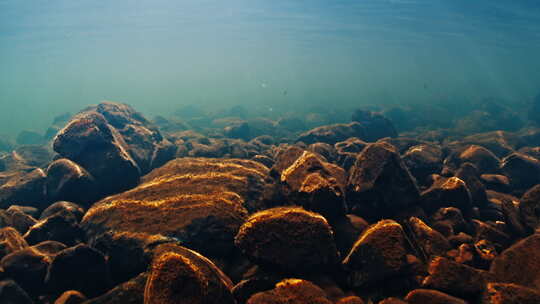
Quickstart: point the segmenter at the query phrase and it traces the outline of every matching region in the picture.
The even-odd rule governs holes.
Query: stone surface
[[[330,304],[332,303],[327,297],[323,290],[311,282],[299,279],[286,279],[276,284],[275,288],[271,290],[253,295],[245,304],[276,304],[280,303],[297,304],[311,303],[312,304]]]
[[[98,251],[86,245],[81,244],[74,247],[64,249],[55,256],[50,265],[47,272],[47,276],[45,280],[48,290],[54,293],[60,294],[68,290],[75,290],[79,291],[88,297],[94,297],[102,294],[108,290],[111,286],[108,266],[104,255]]]
[[[482,301],[483,304],[533,304],[540,303],[540,293],[537,289],[533,289],[514,284],[496,283],[488,283]]]
[[[107,121],[103,115],[94,111],[87,111],[76,115],[55,137],[53,143],[53,149],[63,157],[71,160],[80,165],[92,175],[98,183],[100,195],[107,195],[129,189],[137,185],[141,173],[140,169],[135,161],[126,150],[126,146],[122,137],[115,128],[109,125]]]
[[[301,134],[296,141],[298,142],[302,142],[309,145],[314,143],[321,142],[333,145],[338,142],[344,141],[352,137],[356,137],[362,139],[367,138],[366,128],[360,123],[356,122],[354,122],[347,124],[338,124],[328,125],[317,127],[306,132]]]
[[[428,257],[435,256],[444,256],[451,247],[449,242],[442,234],[435,230],[430,227],[421,220],[415,217],[411,217],[409,220],[409,224],[412,229],[414,239]]]
[[[19,232],[15,229],[11,227],[6,227],[1,229],[0,230],[0,258],[1,258],[9,254],[28,247],[28,245],[26,241]]]
[[[89,204],[98,198],[96,194],[97,188],[97,184],[93,177],[83,168],[74,162],[68,159],[63,158],[53,161],[48,167],[46,172],[47,176],[45,186],[46,194],[49,200],[54,201],[63,201],[61,200],[71,201],[76,203]]]
[[[540,234],[534,234],[516,243],[504,251],[497,257],[493,261],[491,265],[490,271],[494,276],[497,282],[509,283],[513,283],[527,287],[540,289]]]
[[[2,280],[0,283],[0,303],[11,304],[32,304],[34,303],[27,293],[19,286],[12,280]]]
[[[79,304],[85,302],[87,299],[84,295],[77,291],[73,290],[70,290],[65,292],[59,297],[55,300],[54,304]]]
[[[411,175],[394,147],[385,143],[375,143],[367,146],[358,156],[355,164],[351,169],[348,182],[347,197],[348,204],[353,212],[367,219],[378,219],[391,217],[405,208],[415,205],[419,198],[419,191],[415,180]]]
[[[425,289],[417,289],[408,293],[405,299],[409,304],[467,304],[467,302],[463,300],[449,295],[435,290]]]
[[[144,296],[144,304],[151,304],[188,303],[213,303],[234,304],[235,302],[231,292],[232,287],[232,283],[211,261],[199,254],[186,248],[174,245],[166,244],[157,247],[154,256],[145,289]]]
[[[473,297],[479,295],[483,290],[488,276],[483,272],[469,266],[458,263],[442,257],[437,257],[431,261],[428,270],[429,274],[422,283],[422,287],[435,289],[459,297]]]
[[[338,262],[338,254],[334,241],[333,232],[327,221],[320,215],[295,207],[283,207],[265,210],[252,215],[241,227],[235,239],[236,244],[246,256],[256,263],[264,266],[275,267],[288,271],[298,271],[302,272],[319,271],[329,266],[335,266]]]
[[[540,184],[529,189],[521,198],[519,205],[519,213],[524,224],[529,231],[533,231],[540,226]]]
[[[45,187],[46,175],[44,171],[39,168],[26,173],[22,171],[6,175],[6,179],[2,181],[1,175],[0,178],[0,208],[6,208],[13,204],[22,203],[42,209],[46,205],[45,194]]]
[[[187,246],[207,255],[226,255],[234,248],[233,239],[248,214],[247,210],[260,208],[263,192],[267,182],[268,168],[254,161],[231,159],[182,158],[174,160],[145,176],[140,186],[129,191],[109,197],[95,204],[85,215],[82,225],[90,239],[97,237],[101,233],[111,230],[152,234],[159,234],[179,239]]]
[[[501,172],[509,178],[512,187],[516,189],[528,189],[533,186],[540,183],[540,161],[525,154],[515,152],[501,160],[501,166],[500,168]]]
[[[464,181],[455,176],[450,178],[443,178],[439,179],[429,188],[421,193],[421,203],[423,208],[430,214],[441,208],[448,207],[455,207],[459,209],[465,218],[470,218],[472,205],[471,200],[471,194]]]
[[[2,266],[6,276],[16,281],[25,291],[34,296],[39,294],[43,291],[44,285],[44,281],[50,261],[47,256],[29,247],[24,249],[17,251],[7,255],[0,260],[0,266]]]
[[[353,287],[360,287],[370,283],[376,283],[397,275],[403,274],[406,264],[405,234],[400,224],[392,220],[382,220],[367,228],[358,239],[347,256],[343,259],[343,265],[350,273],[348,280],[348,284]]]

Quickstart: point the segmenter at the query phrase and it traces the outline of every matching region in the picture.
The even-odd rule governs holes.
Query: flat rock
[[[108,197],[93,205],[85,215],[81,223],[90,240],[107,231],[145,233],[151,235],[159,234],[181,240],[185,246],[195,249],[206,255],[225,255],[234,248],[233,240],[239,228],[248,216],[248,210],[260,208],[263,191],[267,183],[268,168],[254,161],[233,159],[182,158],[174,160],[145,176],[140,186],[129,191]]]

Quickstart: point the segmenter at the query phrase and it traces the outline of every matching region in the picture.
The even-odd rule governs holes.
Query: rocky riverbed
[[[418,110],[391,109],[384,114],[359,110],[343,121],[343,112],[309,113],[302,117],[287,116],[275,118],[246,116],[242,108],[234,108],[216,118],[186,107],[170,118],[157,117],[151,121],[126,104],[105,101],[73,115],[60,115],[43,135],[30,132],[21,133],[16,143],[0,139],[0,303],[137,303],[312,304],[401,303],[419,304],[504,303],[540,303],[540,130],[507,109],[494,106],[474,110],[450,124],[437,120],[436,110],[428,118]]]

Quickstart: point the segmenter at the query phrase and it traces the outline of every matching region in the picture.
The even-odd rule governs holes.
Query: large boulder
[[[262,194],[267,183],[268,168],[259,163],[247,160],[227,159],[182,158],[171,161],[162,167],[143,177],[141,185],[129,191],[108,197],[93,205],[84,216],[82,225],[91,240],[108,231],[145,233],[151,235],[159,234],[179,239],[187,246],[208,255],[225,255],[234,248],[233,240],[239,228],[248,216],[248,211],[261,206]]]
[[[310,303],[311,304],[331,304],[332,302],[328,298],[325,292],[319,287],[311,282],[299,279],[286,279],[276,284],[275,288],[271,290],[254,294],[245,304],[275,304],[279,303],[298,304]]]
[[[63,158],[54,161],[48,166],[47,171],[46,185],[45,185],[47,197],[51,201],[69,201],[77,203],[88,204],[97,199],[96,194],[96,182],[93,177],[83,168],[76,163],[68,159]]]
[[[374,219],[379,219],[392,217],[404,209],[413,206],[417,203],[420,196],[418,187],[414,178],[410,173],[394,146],[386,143],[380,142],[368,145],[358,156],[355,165],[351,168],[348,183],[347,197],[348,203],[354,213],[358,213],[362,217]]]
[[[106,195],[132,188],[138,183],[140,175],[148,172],[153,168],[159,167],[174,156],[175,148],[168,140],[162,137],[158,129],[128,105],[111,102],[103,102],[98,105],[87,108],[72,118],[66,126],[58,132],[54,139],[53,147],[61,156],[69,159],[80,165],[92,175],[101,187],[101,194]]]
[[[21,171],[2,174],[0,174],[0,208],[6,208],[13,204],[22,203],[42,209],[46,206],[45,190],[46,174],[42,169],[38,168],[28,172]]]

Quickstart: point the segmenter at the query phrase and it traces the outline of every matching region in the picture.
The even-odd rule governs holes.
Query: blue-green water
[[[540,1],[480,0],[373,0],[339,1],[306,0],[176,1],[168,0],[142,1],[0,0],[0,133],[13,135],[22,129],[33,129],[42,133],[54,116],[67,111],[73,112],[104,99],[126,102],[149,116],[169,113],[184,104],[197,104],[211,108],[240,104],[274,107],[304,106],[318,104],[330,107],[370,104],[391,104],[451,102],[464,103],[492,96],[520,104],[528,101],[540,91]]]

